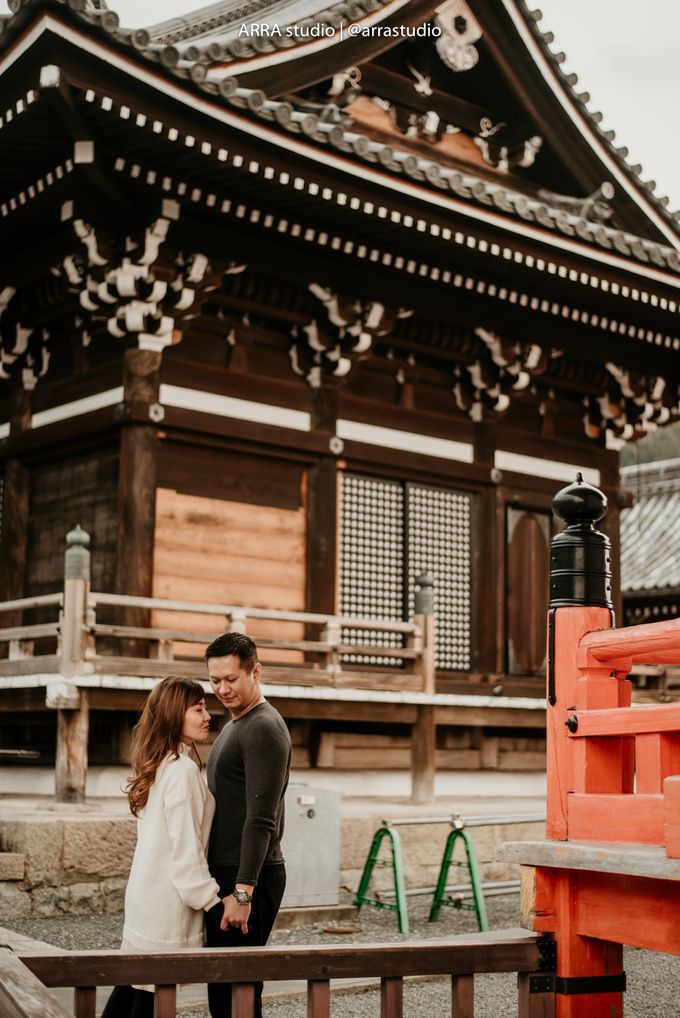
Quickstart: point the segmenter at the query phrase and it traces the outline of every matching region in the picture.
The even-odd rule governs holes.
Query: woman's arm
[[[207,910],[220,903],[219,886],[210,874],[201,839],[201,827],[205,800],[201,785],[202,779],[196,765],[191,762],[192,771],[179,760],[168,763],[166,774],[166,784],[163,797],[163,810],[171,847],[171,880],[184,903],[192,908]]]

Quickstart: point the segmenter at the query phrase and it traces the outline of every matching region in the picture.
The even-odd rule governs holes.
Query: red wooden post
[[[75,1018],[95,1018],[96,1010],[96,987],[79,987],[75,989],[74,1014]]]
[[[253,1018],[255,1003],[255,987],[253,983],[232,983],[232,1018]]]
[[[308,982],[307,999],[307,1018],[329,1018],[330,1014],[330,980],[311,980]]]
[[[381,977],[381,1005],[380,1014],[381,1018],[403,1018],[403,979],[400,977]]]
[[[666,846],[666,856],[673,859],[680,859],[680,776],[666,778],[663,784],[664,800],[664,842]]]
[[[452,1018],[474,1018],[474,975],[463,975],[461,976],[452,976],[451,982],[452,1002],[452,1006],[451,1010]]]
[[[547,781],[547,838],[564,841],[574,836],[570,826],[572,798],[579,793],[620,793],[632,791],[630,744],[622,738],[596,739],[570,739],[571,719],[578,710],[623,706],[630,703],[629,683],[624,683],[605,665],[584,668],[576,653],[583,637],[592,630],[609,629],[613,624],[609,540],[593,526],[606,512],[606,497],[597,489],[584,483],[579,473],[576,483],[559,492],[552,505],[567,527],[551,541],[551,598],[548,623]],[[544,868],[537,871],[536,896],[537,927],[553,932],[557,943],[555,1018],[619,1018],[623,1013],[623,999],[620,989],[602,993],[596,978],[622,973],[622,946],[580,935],[577,918],[579,872]],[[589,976],[589,984],[574,981]]]
[[[172,984],[170,985],[158,985],[155,988],[154,1005],[154,1018],[176,1018],[176,985]]]

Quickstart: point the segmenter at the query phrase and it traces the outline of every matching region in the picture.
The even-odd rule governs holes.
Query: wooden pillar
[[[305,603],[307,611],[335,615],[339,607],[337,585],[339,528],[338,507],[339,485],[338,462],[333,450],[340,447],[335,436],[337,412],[337,393],[325,387],[315,391],[312,412],[312,427],[324,435],[329,453],[310,466],[307,473],[306,560],[306,580]],[[320,731],[321,725],[316,721],[309,731],[308,752],[313,766],[332,766],[333,733]],[[335,663],[330,658],[323,655],[308,655],[308,664],[327,668]],[[316,641],[324,636],[319,626],[306,625],[304,638]]]
[[[158,439],[156,425],[150,417],[150,408],[158,403],[161,352],[129,348],[124,354],[124,401],[128,415],[121,430],[117,523],[119,552],[116,570],[116,589],[119,594],[151,596],[153,581],[153,561]],[[125,621],[127,625],[143,626],[149,624],[149,611],[142,609],[125,609]],[[146,652],[144,644],[125,647],[125,652],[134,655]]]
[[[418,804],[432,801],[436,795],[434,790],[436,767],[436,736],[435,709],[433,705],[418,705],[416,719],[411,732],[411,801]],[[435,694],[434,628],[434,597],[433,582],[430,574],[424,574],[416,578],[415,607],[414,623],[420,628],[422,645],[421,668],[421,691],[430,695]]]
[[[55,790],[57,802],[84,802],[88,762],[89,706],[89,695],[87,690],[81,689],[78,693],[76,708],[59,708],[57,724],[57,751],[55,765]]]
[[[89,536],[78,526],[67,535],[68,547],[65,556],[64,600],[61,618],[60,648],[61,672],[65,683],[57,688],[48,688],[48,704],[57,708],[57,736],[55,770],[55,793],[57,802],[84,802],[88,760],[89,712],[88,692],[77,687],[78,674],[82,671],[88,639],[86,629],[90,583],[90,567]]]
[[[2,526],[0,530],[0,561],[3,565],[0,571],[0,601],[17,599],[24,596],[28,532],[30,488],[30,472],[18,458],[12,457],[5,462],[2,513]],[[30,403],[30,393],[16,388],[12,393],[10,415],[10,439],[18,433],[29,428],[31,420]],[[3,615],[3,626],[22,625],[21,612]]]
[[[308,611],[335,614],[338,606],[336,585],[337,579],[338,535],[340,522],[338,518],[338,465],[337,454],[342,448],[342,443],[335,437],[337,416],[337,390],[326,385],[313,392],[312,425],[314,431],[323,435],[328,443],[328,455],[323,457],[309,468],[307,490],[307,578],[306,603]]]
[[[338,538],[337,500],[338,496],[338,472],[336,459],[330,456],[323,458],[309,468],[308,478],[306,602],[307,610],[333,615],[336,611],[336,589]]]
[[[496,675],[504,671],[504,572],[501,567],[503,546],[499,537],[504,533],[503,504],[496,483],[491,483],[476,495],[477,508],[473,529],[474,617],[473,644],[473,670],[483,675]],[[477,423],[474,428],[473,442],[475,463],[488,468],[490,479],[494,476],[494,459],[496,444],[496,426],[488,423]]]

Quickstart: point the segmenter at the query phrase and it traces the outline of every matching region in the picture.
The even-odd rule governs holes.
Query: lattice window
[[[340,610],[343,615],[386,620],[400,620],[404,616],[404,491],[399,483],[345,474],[342,486],[342,522],[340,588]],[[352,628],[343,630],[341,639],[371,646],[402,647],[402,637],[398,634],[389,634]],[[349,663],[394,665],[394,659],[352,655],[344,659]]]
[[[408,561],[409,615],[413,612],[414,582],[419,573],[430,572],[434,581],[435,651],[435,666],[441,670],[469,670],[471,666],[471,527],[470,496],[440,488],[409,485],[407,490],[408,500]]]
[[[415,577],[428,570],[435,580],[435,664],[441,670],[468,670],[471,665],[471,498],[467,495],[441,488],[412,485],[347,474],[343,476],[340,588],[340,610],[344,614],[376,619],[403,619],[412,616]],[[345,629],[342,637],[375,646],[401,647],[404,641],[397,635]],[[397,666],[393,660],[370,656],[349,657],[348,662]]]

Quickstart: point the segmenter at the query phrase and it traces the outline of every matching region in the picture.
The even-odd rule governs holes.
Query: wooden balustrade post
[[[87,626],[89,605],[90,569],[89,535],[78,525],[66,537],[64,593],[59,648],[63,683],[56,687],[48,687],[47,704],[57,709],[57,735],[55,769],[55,792],[57,802],[84,802],[88,753],[89,707],[87,690],[78,689],[77,678],[83,668],[88,642]]]
[[[227,631],[233,633],[246,634],[246,615],[245,611],[241,611],[233,610],[227,616]]]
[[[328,648],[326,652],[326,671],[329,677],[331,686],[336,686],[341,667],[340,659],[338,651],[341,635],[341,626],[338,618],[335,616],[329,619],[321,634],[321,640],[327,644]]]
[[[561,490],[553,501],[553,509],[567,526],[551,540],[550,606],[548,616],[547,713],[547,838],[560,841],[569,841],[569,805],[572,794],[587,791],[624,791],[628,772],[622,740],[594,740],[590,748],[582,745],[591,740],[570,740],[568,722],[575,709],[618,706],[625,693],[616,677],[611,678],[608,669],[583,670],[579,666],[578,646],[585,633],[609,628],[613,625],[610,546],[608,538],[594,526],[606,514],[607,500],[603,493],[583,481],[580,473],[575,483]],[[604,992],[597,989],[597,978],[622,973],[622,945],[578,935],[578,872],[538,867],[536,874],[536,893],[543,915],[536,925],[542,930],[554,933],[557,947],[557,975],[569,983],[575,979],[592,978],[593,992],[557,992],[555,1004],[555,1018],[621,1018],[624,1000],[620,991]]]
[[[418,705],[416,719],[411,732],[411,801],[418,804],[433,801],[436,766],[436,737],[435,708],[431,705]],[[434,632],[434,584],[430,574],[425,573],[416,578],[414,622],[420,633],[421,649],[419,664],[421,679],[421,691],[430,695],[435,693]]]

